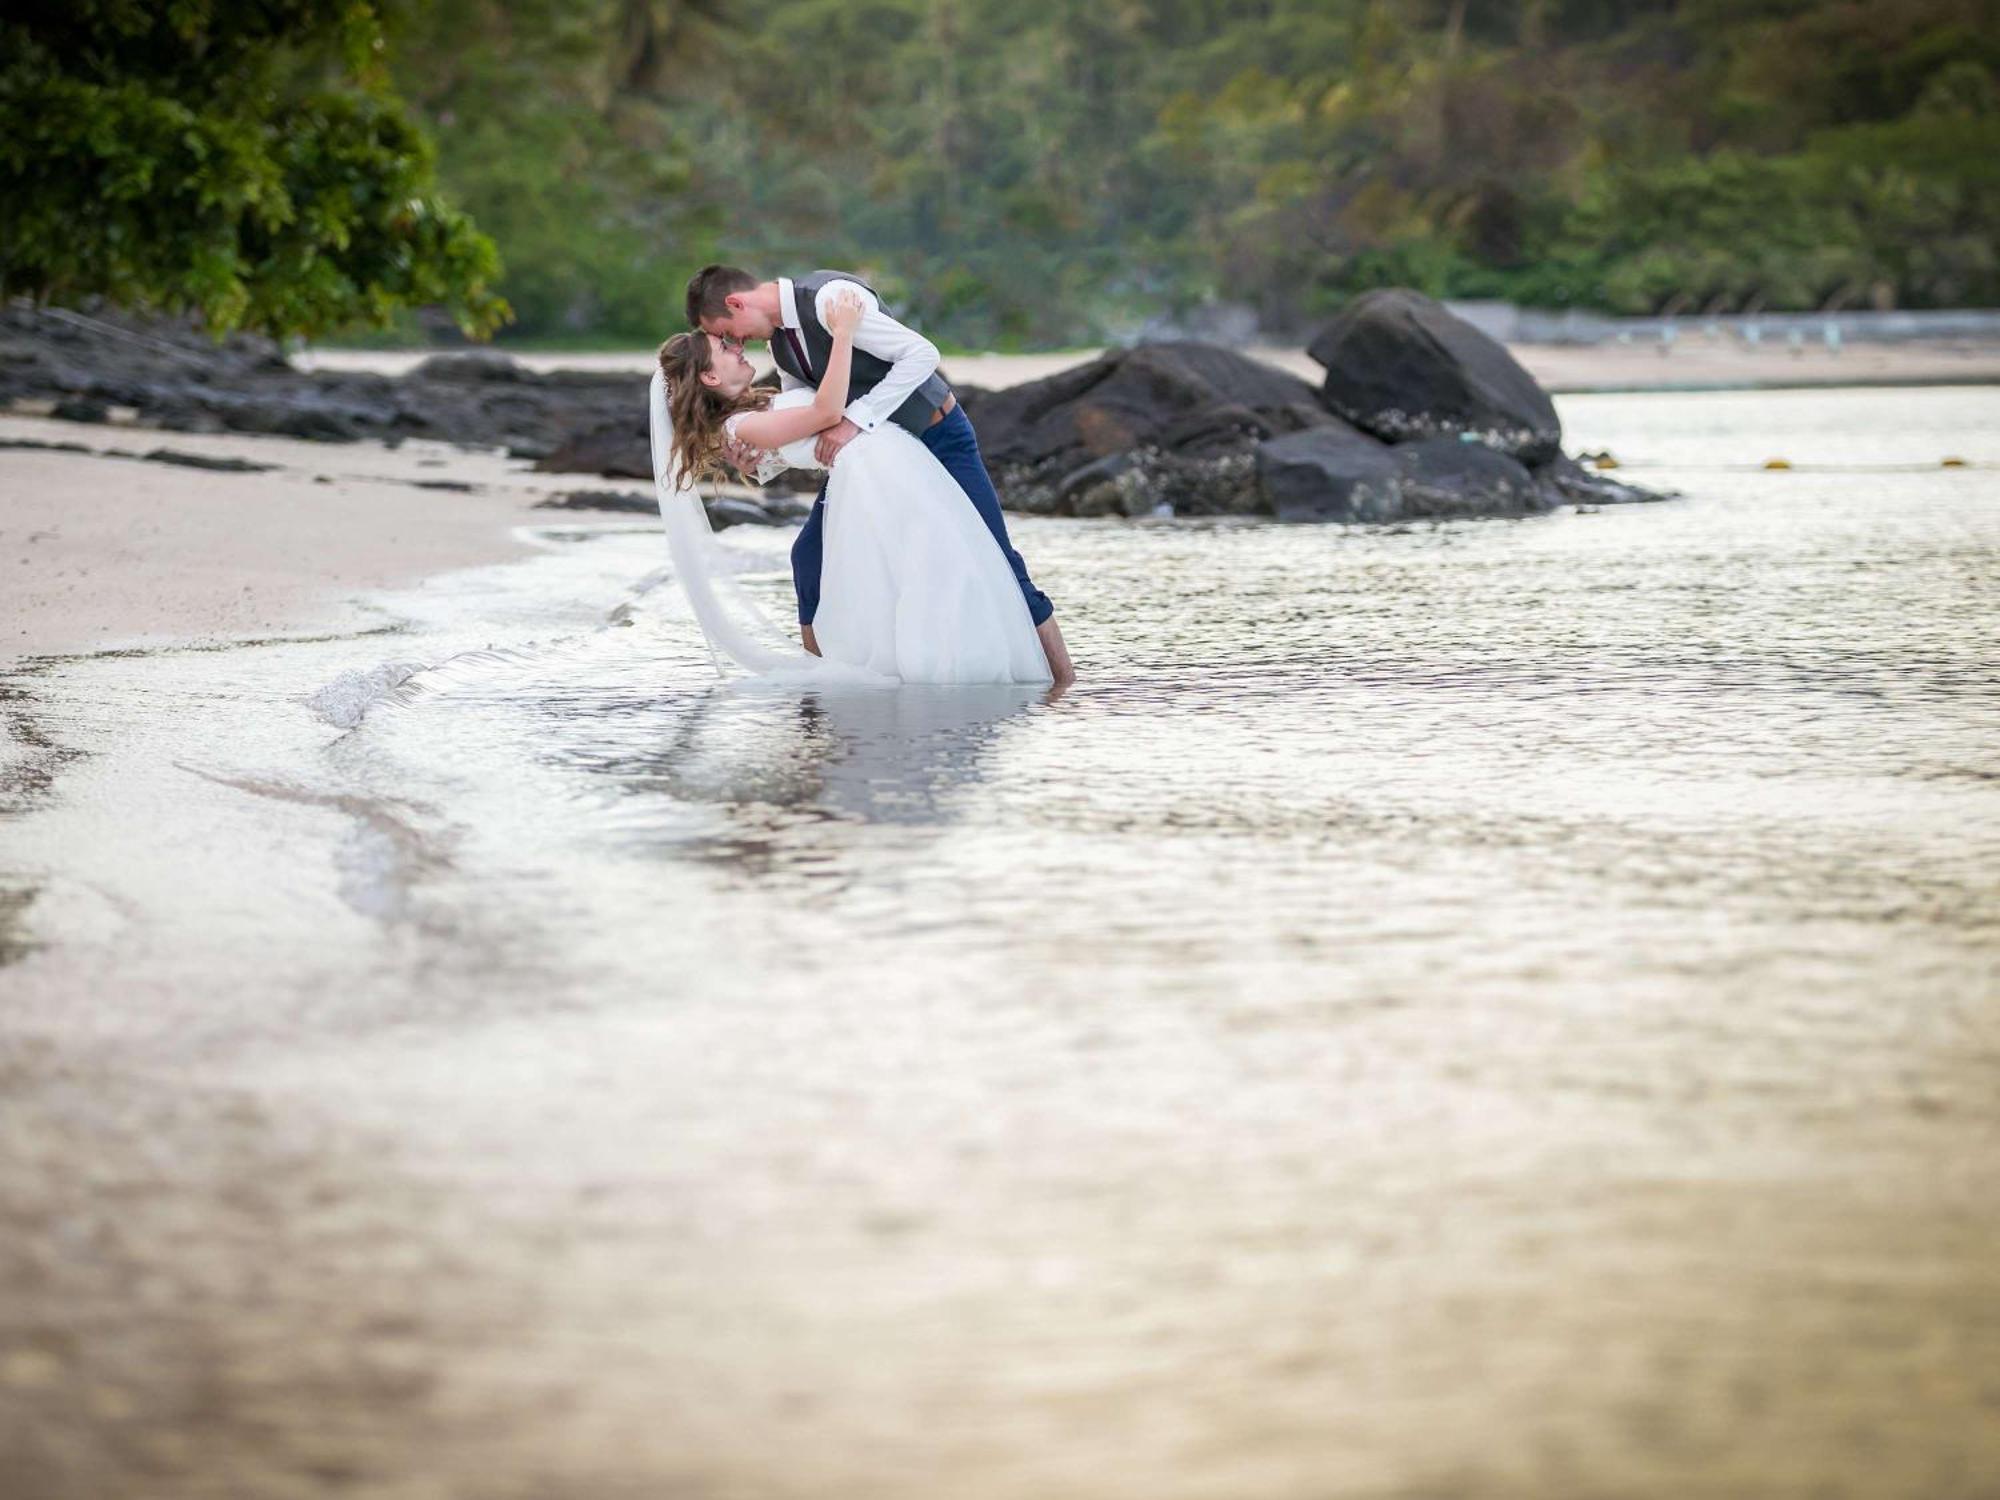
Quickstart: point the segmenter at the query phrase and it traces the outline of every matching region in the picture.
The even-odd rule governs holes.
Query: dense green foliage
[[[1459,3],[1430,8],[1359,3],[1346,38],[1326,33],[1326,11],[1300,3],[1282,56],[1244,51],[1225,37],[1167,107],[1160,136],[1183,169],[1205,172],[1212,208],[1201,218],[1217,292],[1241,286],[1268,315],[1297,318],[1366,285],[1405,283],[1442,295],[1501,296],[1540,306],[1582,305],[1619,312],[1872,304],[1946,305],[2000,300],[2000,108],[1996,108],[2000,7],[1991,0],[1535,0]]]
[[[474,323],[491,315],[484,242],[431,195],[418,120],[435,142],[442,187],[503,250],[516,334],[547,340],[653,339],[676,325],[685,275],[718,256],[765,272],[831,262],[865,269],[940,338],[982,346],[1080,345],[1207,302],[1247,304],[1268,328],[1301,327],[1371,285],[1617,311],[2000,304],[2000,0],[751,0],[387,0],[386,42],[363,0],[84,0],[61,9],[77,35],[0,61],[0,158],[27,205],[0,233],[8,288],[119,290],[273,326],[311,327],[437,297]]]
[[[429,140],[388,88],[375,12],[360,0],[37,0],[8,6],[0,34],[0,291],[61,300],[103,295],[124,303],[197,312],[217,331],[238,326],[305,334],[362,322],[384,323],[405,306],[441,304],[469,331],[490,330],[507,310],[490,285],[499,272],[494,245],[436,196]]]
[[[1208,300],[1249,304],[1269,327],[1299,326],[1375,284],[1619,311],[2000,303],[2000,0],[1001,0],[576,0],[438,0],[424,31],[405,39],[405,88],[437,125],[446,181],[508,252],[508,291],[529,334],[651,337],[673,325],[685,272],[717,253],[759,270],[842,263],[871,271],[934,333],[968,345],[1079,344]]]

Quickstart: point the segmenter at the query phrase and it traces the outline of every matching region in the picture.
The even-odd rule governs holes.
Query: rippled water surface
[[[14,1180],[12,1214],[66,1232],[21,1254],[55,1312],[14,1318],[14,1386],[49,1493],[205,1493],[220,1462],[252,1493],[960,1496],[1993,1495],[2000,1453],[2000,390],[1572,398],[1569,436],[1682,499],[1514,521],[1349,529],[1189,523],[1017,522],[1017,541],[1057,604],[1084,677],[1066,696],[987,688],[803,693],[717,680],[644,524],[551,529],[541,556],[382,598],[380,635],[48,663],[13,677],[53,778],[5,828],[0,950],[13,1067],[36,1078],[15,1124],[45,1147]],[[98,1176],[83,1196],[60,1163],[73,1147]],[[752,583],[782,614],[790,590],[774,570]],[[730,533],[777,564],[788,537]]]

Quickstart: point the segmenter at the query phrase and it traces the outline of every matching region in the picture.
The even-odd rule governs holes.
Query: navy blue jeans
[[[1038,626],[1053,615],[1053,604],[1030,580],[1024,561],[1010,543],[999,498],[984,465],[973,426],[960,406],[920,435],[922,441],[962,489],[998,543],[1021,588],[1034,623]],[[810,625],[816,615],[820,594],[826,488],[824,483],[808,518],[792,548],[791,558],[801,623]]]

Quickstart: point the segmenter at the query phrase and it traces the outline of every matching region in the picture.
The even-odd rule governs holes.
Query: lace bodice
[[[797,440],[777,450],[764,453],[751,477],[758,484],[766,484],[778,475],[790,469],[815,470],[823,468],[815,456],[817,435]],[[815,394],[809,389],[798,388],[780,392],[772,400],[770,409],[784,409],[811,404]],[[740,413],[725,421],[725,432],[733,438],[744,413]]]

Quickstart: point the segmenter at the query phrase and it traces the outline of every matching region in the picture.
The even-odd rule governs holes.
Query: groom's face
[[[774,330],[772,319],[750,304],[743,294],[730,294],[726,299],[727,315],[701,319],[702,330],[713,337],[730,337],[740,342],[767,340]]]

